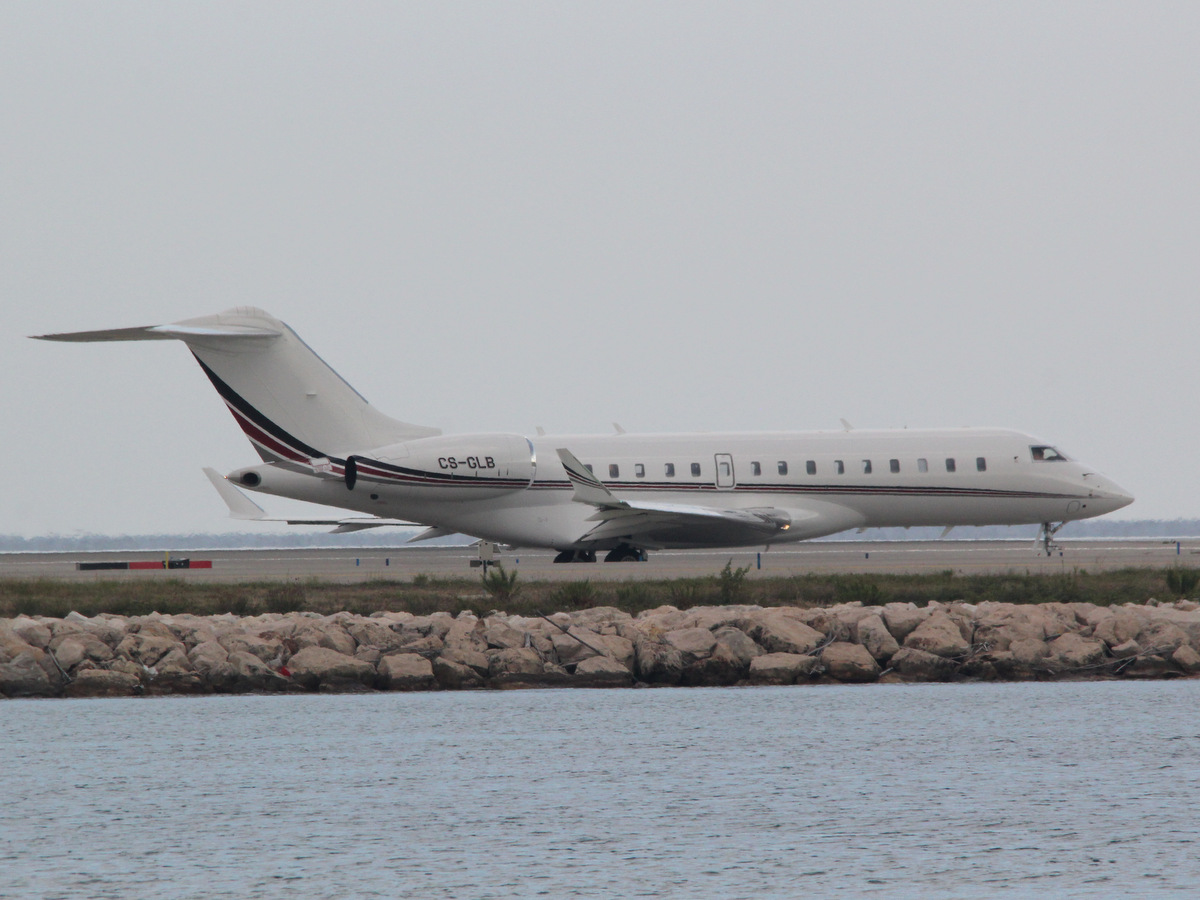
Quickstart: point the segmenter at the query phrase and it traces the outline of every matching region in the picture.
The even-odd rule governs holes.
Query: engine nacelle
[[[494,434],[452,435],[419,439],[378,448],[353,456],[356,483],[397,487],[446,488],[446,498],[475,499],[527,488],[533,481],[536,469],[536,458],[532,443],[522,435]]]

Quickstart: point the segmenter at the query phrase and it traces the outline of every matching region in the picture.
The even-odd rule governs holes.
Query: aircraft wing
[[[265,522],[283,522],[290,525],[334,525],[333,533],[345,533],[383,526],[415,526],[420,524],[402,520],[373,517],[311,518],[271,517],[259,506],[218,472],[210,467],[204,467],[204,472],[228,507],[232,518],[243,520]],[[438,535],[422,533],[412,540],[424,540]]]
[[[639,537],[649,544],[685,541],[699,533],[722,537],[737,543],[764,540],[791,528],[794,512],[770,507],[744,508],[725,508],[696,505],[626,500],[618,498],[566,448],[558,448],[557,453],[574,488],[574,501],[597,507],[597,512],[589,519],[599,523],[579,539],[587,541],[624,537]]]

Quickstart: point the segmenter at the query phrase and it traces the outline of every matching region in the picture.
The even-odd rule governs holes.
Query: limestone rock
[[[724,686],[737,684],[749,668],[720,644],[715,644],[713,652],[700,660],[685,654],[685,666],[681,674],[680,684],[696,686]]]
[[[0,654],[0,682],[0,694],[9,697],[35,697],[57,695],[59,688],[58,681],[51,678],[40,664],[37,654],[44,654],[42,650],[28,646],[28,649],[6,658]]]
[[[962,677],[982,681],[994,681],[1006,678],[1020,678],[1010,651],[988,651],[971,656],[958,667],[957,674]]]
[[[44,650],[48,647],[52,634],[51,630],[43,624],[26,616],[19,616],[10,623],[11,630],[24,641],[33,647]]]
[[[131,696],[141,693],[142,687],[140,679],[134,675],[118,671],[94,669],[87,669],[79,672],[65,690],[66,695],[72,697],[114,697]]]
[[[358,621],[345,624],[345,630],[356,642],[360,648],[372,648],[382,653],[398,649],[404,644],[404,638],[385,624],[375,621]]]
[[[736,659],[742,670],[746,671],[753,659],[765,653],[763,649],[741,630],[732,626],[726,626],[717,629],[713,634],[719,648],[723,648],[732,658]]]
[[[389,690],[400,691],[427,690],[433,688],[435,683],[433,666],[428,659],[416,654],[408,653],[398,653],[383,657],[379,665],[379,673],[384,687]]]
[[[190,694],[207,693],[213,690],[215,685],[195,669],[180,645],[163,656],[152,670],[146,670],[149,677],[144,680],[144,688],[148,693],[159,694]]]
[[[290,686],[288,679],[270,667],[255,655],[245,651],[233,651],[228,658],[228,663],[234,673],[234,681],[231,689],[238,692],[255,691],[286,691]],[[310,689],[315,689],[319,684],[319,679],[306,673],[303,680],[298,678],[296,682]],[[319,652],[330,653],[335,652],[316,647]]]
[[[636,618],[639,629],[644,633],[648,633],[652,631],[665,632],[681,628],[688,619],[688,613],[684,612],[673,606],[665,605],[651,610],[642,611]]]
[[[856,626],[857,637],[858,641],[874,659],[880,662],[885,662],[893,656],[899,649],[899,645],[879,615],[871,614],[858,620]]]
[[[444,651],[441,658],[469,667],[473,670],[482,678],[489,674],[490,664],[486,654],[476,649],[471,644],[460,643],[454,646],[448,646]]]
[[[1196,674],[1200,673],[1200,654],[1189,645],[1184,643],[1171,655],[1171,661],[1187,674]]]
[[[228,653],[220,643],[214,640],[200,643],[191,649],[188,654],[188,658],[195,669],[207,673],[212,671],[215,667],[228,662]]]
[[[694,607],[686,611],[679,627],[683,629],[698,628],[714,631],[720,628],[731,626],[749,616],[761,611],[762,607],[751,605],[731,605],[727,606],[712,606]]]
[[[1179,671],[1173,663],[1157,655],[1145,655],[1134,659],[1121,667],[1118,673],[1123,677],[1138,679],[1143,678],[1165,678],[1179,676]]]
[[[354,654],[354,657],[376,667],[382,658],[382,653],[377,647],[360,645]]]
[[[346,656],[352,657],[357,647],[356,641],[339,623],[322,620],[315,620],[297,628],[292,637],[299,650],[315,647],[329,649]]]
[[[435,678],[438,684],[444,688],[457,689],[481,687],[484,680],[470,667],[439,656],[434,662],[432,666]]]
[[[57,648],[52,651],[56,660],[61,668],[68,671],[77,666],[86,658],[86,649],[80,635],[65,635],[58,642]]]
[[[888,603],[883,607],[881,616],[889,631],[899,644],[903,644],[908,636],[930,615],[929,609],[921,609],[910,603]]]
[[[881,610],[877,607],[862,607],[860,600],[849,603],[839,604],[830,610],[834,618],[839,624],[839,635],[844,637],[844,642],[855,643],[862,643],[857,634],[860,623],[869,618],[878,618]]]
[[[965,656],[970,649],[970,644],[964,639],[958,626],[948,615],[940,611],[936,611],[915,628],[904,640],[904,646],[911,649],[919,650],[943,657],[948,658]]]
[[[1051,652],[1048,645],[1044,640],[1024,639],[1011,642],[1009,650],[1016,664],[1027,667],[1044,666]]]
[[[573,686],[627,686],[632,683],[632,674],[629,668],[609,657],[594,656],[584,660],[577,665],[570,682]]]
[[[113,649],[104,641],[91,632],[83,632],[57,635],[52,638],[48,645],[62,669],[68,670],[76,666],[85,659],[95,662],[104,662],[113,658]]]
[[[489,651],[489,677],[496,686],[531,684],[539,683],[543,678],[545,670],[544,664],[537,652],[531,648],[511,648],[507,649]]]
[[[756,683],[771,684],[793,684],[799,676],[812,674],[818,670],[820,662],[817,658],[809,655],[786,653],[769,653],[758,656],[750,662],[748,678]]]
[[[1095,625],[1092,636],[1105,642],[1110,648],[1136,639],[1141,629],[1141,623],[1137,617],[1129,612],[1123,610],[1115,612]]]
[[[682,654],[686,662],[707,658],[712,652],[716,644],[716,638],[709,629],[700,627],[693,627],[669,631],[663,635],[664,640]]]
[[[435,634],[424,636],[415,637],[402,644],[400,649],[406,653],[416,653],[429,659],[433,659],[441,654],[445,648],[443,640]]]
[[[291,657],[287,664],[293,679],[307,690],[313,690],[340,682],[355,682],[369,686],[375,679],[375,671],[371,665],[353,657],[324,647],[310,646],[299,651]]]
[[[1180,647],[1188,643],[1188,636],[1182,629],[1168,621],[1156,621],[1142,629],[1137,636],[1138,643],[1149,652],[1158,654],[1167,659]]]
[[[816,649],[825,639],[825,635],[813,628],[787,615],[771,610],[753,620],[755,624],[751,637],[770,653],[787,653],[797,655],[806,655]]]
[[[131,627],[130,632],[148,639],[155,638],[172,643],[177,642],[177,635],[160,619],[155,619],[147,617]]]
[[[665,641],[642,636],[635,644],[635,663],[637,676],[643,681],[650,683],[676,684],[680,681],[684,665],[683,657],[680,651]]]
[[[850,683],[864,683],[876,680],[880,673],[880,668],[875,659],[862,645],[848,642],[834,642],[823,649],[820,659],[828,674],[839,681]]]
[[[1110,648],[1111,655],[1116,659],[1125,659],[1135,657],[1141,653],[1141,648],[1137,641],[1131,639]]]
[[[1075,633],[1064,633],[1047,644],[1052,658],[1059,667],[1066,669],[1080,669],[1093,667],[1102,664],[1105,658],[1104,644],[1098,640],[1085,638]]]
[[[602,634],[598,645],[606,651],[606,655],[615,660],[631,672],[635,666],[635,649],[632,641],[618,634]]]
[[[503,649],[514,649],[526,647],[526,633],[518,630],[505,622],[495,622],[488,624],[483,634],[483,638],[488,648]]]
[[[944,681],[952,679],[955,675],[958,667],[953,661],[945,657],[912,647],[906,646],[898,650],[892,657],[890,661],[891,668],[907,678],[928,681]]]
[[[487,644],[484,638],[484,625],[477,617],[467,614],[462,614],[455,620],[444,636],[444,642],[447,648],[457,648],[473,650],[481,653],[487,649]]]
[[[570,623],[583,626],[595,631],[600,624],[625,621],[631,621],[633,617],[625,611],[609,606],[596,606],[566,614]]]
[[[555,655],[560,663],[565,666],[571,666],[591,656],[604,655],[605,646],[601,635],[585,627],[572,625],[567,633],[556,631],[552,633],[550,639]]]

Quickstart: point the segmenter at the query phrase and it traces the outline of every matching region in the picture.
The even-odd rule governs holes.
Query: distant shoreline
[[[0,534],[0,552],[54,552],[126,550],[133,551],[244,549],[292,549],[333,547],[348,548],[400,547],[422,529],[393,529],[338,535],[325,531],[247,532],[199,534],[77,535],[20,536]],[[1168,539],[1200,536],[1200,518],[1168,520],[1084,520],[1068,523],[1057,535],[1062,539],[1076,540],[1099,539]],[[941,539],[943,529],[936,527],[866,529],[863,533],[852,531],[815,539],[819,541],[912,541]],[[1034,540],[1038,530],[1036,526],[957,527],[948,535],[948,540]],[[454,535],[425,542],[419,546],[462,546],[472,543],[474,539],[464,535]]]

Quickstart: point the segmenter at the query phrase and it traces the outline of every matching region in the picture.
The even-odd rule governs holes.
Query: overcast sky
[[[200,467],[230,470],[258,459],[182,344],[59,345],[26,340],[37,333],[165,323],[249,304],[281,317],[384,413],[451,431],[630,430],[836,429],[842,416],[858,427],[995,425],[1033,432],[1094,465],[1139,498],[1119,518],[1200,517],[1200,189],[1200,3],[458,3],[5,3],[0,6],[0,413],[9,464],[0,506],[0,533],[237,531]]]

